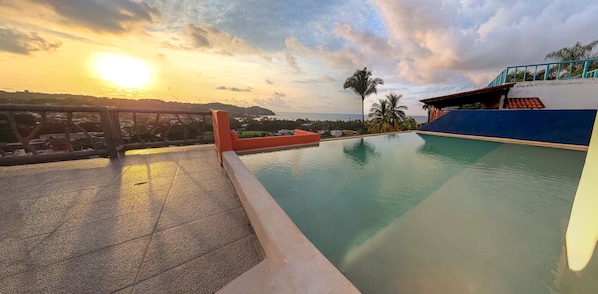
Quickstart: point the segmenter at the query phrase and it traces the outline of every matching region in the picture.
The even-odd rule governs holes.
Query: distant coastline
[[[276,112],[276,115],[271,115],[265,116],[272,119],[276,118],[276,119],[280,120],[289,120],[306,119],[314,121],[335,121],[339,120],[344,121],[361,120],[361,114],[351,114],[329,113],[318,113],[296,112]],[[427,116],[409,116],[414,118],[417,123],[423,123],[427,122]],[[367,113],[366,115],[366,121],[367,119]]]
[[[232,117],[274,115],[274,111],[258,106],[243,107],[216,102],[204,103],[177,102],[171,101],[165,101],[158,99],[133,99],[102,97],[98,97],[87,95],[65,94],[55,94],[31,92],[27,90],[20,92],[9,92],[0,90],[0,104],[27,104],[50,105],[92,106],[110,106],[130,108],[181,110],[210,110],[212,109],[228,111]]]

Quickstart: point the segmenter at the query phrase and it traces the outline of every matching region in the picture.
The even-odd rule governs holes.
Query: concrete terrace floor
[[[219,165],[213,145],[138,150],[114,160],[101,158],[9,167],[0,167],[0,293],[112,293],[140,293],[175,292],[213,293],[263,260],[262,250],[233,187],[224,169]]]

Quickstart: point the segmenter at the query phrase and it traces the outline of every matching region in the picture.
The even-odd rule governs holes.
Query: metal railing
[[[487,87],[499,86],[506,83],[519,82],[542,80],[560,80],[573,79],[594,78],[598,78],[598,59],[590,59],[586,60],[579,60],[547,63],[513,66],[509,66],[498,75],[493,81],[489,83]]]
[[[146,109],[110,107],[34,105],[25,105],[9,104],[0,106],[0,165],[12,165],[95,157],[105,157],[116,158],[126,150],[177,145],[186,145],[213,142],[211,111],[179,110]]]

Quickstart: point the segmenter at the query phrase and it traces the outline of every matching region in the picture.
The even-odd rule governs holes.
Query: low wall
[[[320,134],[309,132],[295,129],[293,136],[281,136],[267,137],[251,138],[239,139],[236,132],[231,132],[232,145],[232,149],[236,151],[240,151],[256,149],[262,149],[282,146],[314,143],[318,143],[320,140]]]
[[[224,287],[217,293],[359,293],[352,283],[343,276],[302,233],[263,186],[247,168],[233,151],[223,152],[223,165],[228,174],[248,216],[266,256],[265,260]]]
[[[227,111],[213,110],[212,116],[215,146],[217,150],[219,162],[222,164],[222,153],[230,150],[239,151],[274,148],[287,146],[312,144],[319,143],[320,139],[320,134],[309,132],[296,129],[293,136],[284,136],[266,137],[239,139],[237,133],[230,130],[230,123]]]
[[[494,137],[530,141],[546,142],[560,144],[588,146],[597,110],[453,110],[421,128],[420,131],[488,137]]]

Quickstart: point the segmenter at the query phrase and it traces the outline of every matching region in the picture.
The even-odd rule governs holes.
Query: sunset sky
[[[82,94],[112,97],[147,98],[196,103],[219,102],[244,106],[259,105],[276,111],[334,113],[360,113],[361,101],[353,92],[342,88],[345,79],[357,69],[367,66],[375,76],[385,79],[377,94],[366,99],[366,113],[370,104],[390,91],[403,95],[402,103],[409,107],[408,115],[422,115],[420,99],[483,87],[507,66],[543,62],[547,52],[573,45],[577,41],[585,43],[598,39],[598,2],[594,0],[517,1],[433,0],[326,0],[318,1],[272,0],[217,1],[211,0],[112,0],[0,0],[0,90]]]

